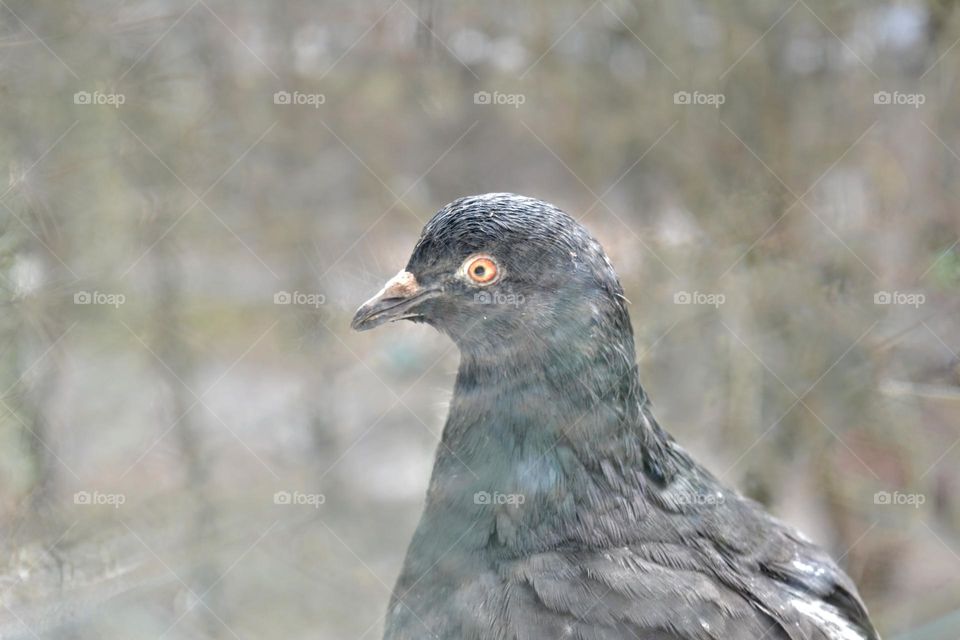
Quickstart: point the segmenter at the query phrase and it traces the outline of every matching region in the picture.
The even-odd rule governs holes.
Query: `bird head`
[[[357,330],[367,330],[387,322],[403,319],[427,323],[450,335],[464,353],[495,352],[505,349],[535,351],[589,338],[602,340],[605,332],[630,332],[618,278],[598,242],[576,220],[550,204],[531,198],[501,192],[458,199],[442,208],[425,226],[406,267],[357,310],[351,326]]]

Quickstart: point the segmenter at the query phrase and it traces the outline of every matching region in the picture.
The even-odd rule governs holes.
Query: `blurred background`
[[[605,245],[630,297],[642,375],[660,421],[711,470],[826,546],[856,580],[885,638],[934,640],[960,637],[960,17],[955,0],[706,3],[695,0],[279,2],[204,0],[0,0],[0,193],[0,638],[379,638],[388,597],[418,516],[458,362],[452,343],[427,327],[399,324],[359,335],[347,327],[353,310],[403,265],[425,220],[459,195],[510,190],[551,201],[581,220]]]

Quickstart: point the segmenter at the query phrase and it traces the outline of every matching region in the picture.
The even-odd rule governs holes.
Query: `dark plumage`
[[[428,323],[451,336],[461,351],[460,367],[421,522],[412,541],[387,614],[386,640],[454,639],[713,640],[869,640],[878,639],[853,583],[820,548],[717,480],[688,456],[656,422],[638,377],[631,324],[619,280],[600,245],[571,217],[545,202],[510,194],[490,194],[457,200],[440,210],[425,227],[405,270],[358,310],[352,326],[362,330],[399,317]]]

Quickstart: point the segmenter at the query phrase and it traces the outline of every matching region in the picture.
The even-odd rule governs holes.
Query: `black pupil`
[[[482,265],[477,265],[474,269],[474,274],[479,277],[482,277],[485,273],[485,267]]]

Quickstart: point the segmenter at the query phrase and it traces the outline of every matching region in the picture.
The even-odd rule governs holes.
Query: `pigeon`
[[[632,327],[623,290],[604,249],[579,222],[558,208],[540,200],[503,192],[461,198],[440,209],[424,228],[406,266],[356,312],[351,327],[363,331],[399,319],[428,324],[451,338],[461,352],[455,386],[422,512],[386,613],[384,640],[760,640],[880,640],[854,584],[823,549],[749,499],[724,485],[696,461],[657,423],[639,378]]]

